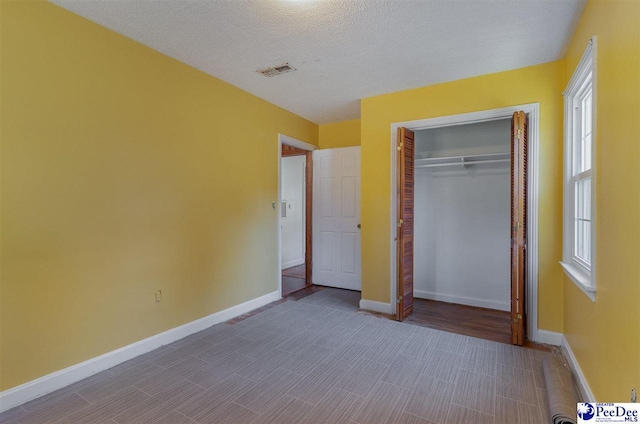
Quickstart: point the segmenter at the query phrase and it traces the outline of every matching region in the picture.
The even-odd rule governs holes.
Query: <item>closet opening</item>
[[[312,151],[281,142],[280,163],[280,226],[281,248],[281,295],[285,297],[312,285],[311,277],[312,273],[312,213],[313,183],[312,178],[313,174]]]
[[[508,342],[510,338],[509,312],[510,306],[510,119],[415,131],[414,222],[414,256],[416,260],[414,266],[414,298],[431,300],[432,302],[415,301],[413,318],[428,322],[432,310],[450,315],[448,321],[458,323],[463,320],[462,314],[466,314],[465,322],[477,324],[480,328],[492,323],[492,333],[499,333],[496,337]],[[441,302],[477,307],[453,309]],[[485,323],[477,319],[486,317]]]
[[[528,112],[506,109],[496,111],[485,119],[478,119],[471,114],[396,124],[395,185],[394,219],[395,231],[392,252],[395,256],[392,283],[395,289],[396,318],[419,325],[507,343],[523,344],[526,338],[535,340],[537,301],[537,255],[527,255],[537,240],[526,237],[536,228],[537,200],[535,173],[536,144],[529,143],[531,125],[526,125],[533,119],[537,130],[537,105],[529,105]]]

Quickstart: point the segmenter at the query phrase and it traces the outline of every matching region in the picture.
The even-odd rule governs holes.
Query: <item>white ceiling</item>
[[[210,0],[51,0],[56,4],[319,124],[359,118],[361,98],[547,62],[560,58],[584,7],[585,0]],[[270,78],[262,75],[255,70],[284,63],[289,63],[298,70]]]

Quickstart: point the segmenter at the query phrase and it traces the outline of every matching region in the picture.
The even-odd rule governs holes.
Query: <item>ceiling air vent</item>
[[[274,76],[293,71],[297,70],[291,66],[287,63],[283,63],[285,64],[278,65],[278,66],[261,69],[256,72],[258,72],[265,76],[270,77]]]

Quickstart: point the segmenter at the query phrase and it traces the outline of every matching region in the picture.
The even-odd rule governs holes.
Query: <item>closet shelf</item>
[[[433,167],[456,166],[460,166],[464,167],[477,164],[500,163],[506,163],[511,161],[510,152],[505,153],[487,154],[472,155],[428,158],[415,160],[415,167],[426,168]]]

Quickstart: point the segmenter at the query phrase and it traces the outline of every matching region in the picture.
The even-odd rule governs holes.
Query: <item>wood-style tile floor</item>
[[[511,343],[510,313],[508,312],[469,306],[423,299],[414,299],[414,310],[412,315],[407,318],[405,322],[417,325],[494,341],[504,343]]]
[[[304,279],[306,275],[306,266],[307,265],[304,264],[300,265],[288,268],[282,270],[282,275],[288,277]]]
[[[528,349],[391,320],[357,310],[360,293],[327,288],[313,292],[305,288],[305,296],[279,301],[257,312],[212,327],[1,414],[1,423],[107,423],[111,424],[152,423],[166,424],[197,423],[235,424],[254,423],[439,424],[494,424],[549,423],[549,415],[541,366],[542,358],[555,353]]]
[[[306,283],[305,279],[295,278],[283,276],[282,279],[282,294],[284,298],[306,287]]]
[[[298,266],[289,268],[282,271],[282,295],[285,297],[290,295],[308,286],[306,284],[305,273],[306,269],[304,264]]]

